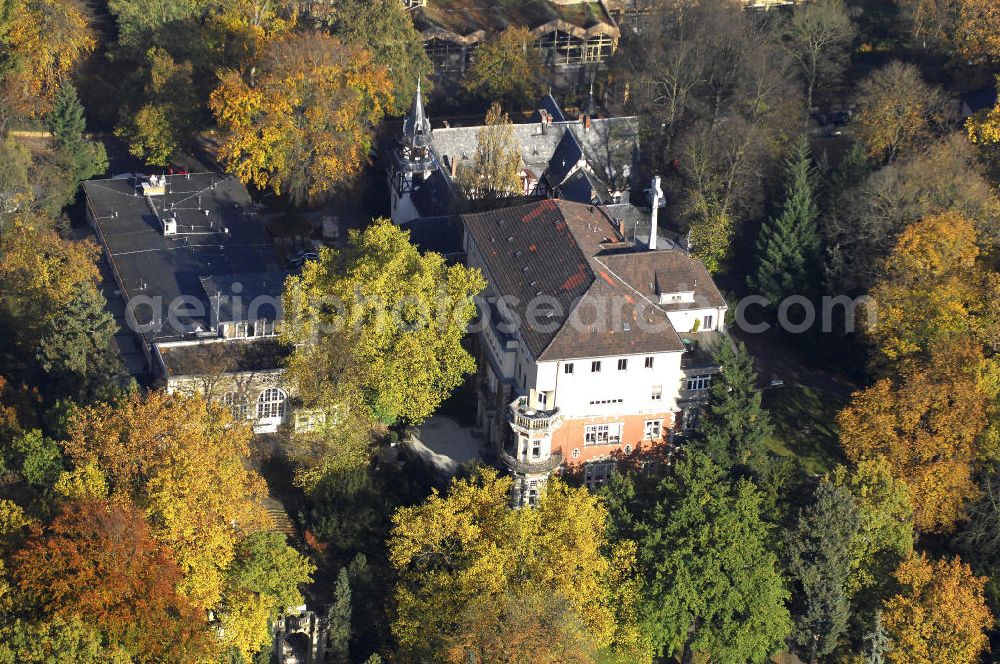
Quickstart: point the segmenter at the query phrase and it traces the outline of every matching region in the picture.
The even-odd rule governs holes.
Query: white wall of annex
[[[639,414],[645,412],[661,412],[674,409],[682,379],[681,352],[673,352],[594,358],[577,358],[572,360],[573,373],[565,373],[565,365],[571,361],[543,362],[537,363],[537,380],[535,384],[537,392],[554,392],[549,406],[558,408],[567,417]],[[657,386],[662,388],[661,400],[652,400],[653,388]],[[594,361],[601,361],[601,372],[591,372],[591,366]],[[653,369],[645,369],[645,357],[653,357]],[[619,359],[627,359],[626,370],[618,370]],[[610,401],[620,399],[622,403],[591,404],[591,401]]]

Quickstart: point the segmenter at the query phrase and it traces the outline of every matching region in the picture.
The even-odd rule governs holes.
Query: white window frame
[[[704,316],[702,322],[702,330],[711,330],[714,320],[714,316],[710,314]]]
[[[287,393],[280,388],[274,387],[269,387],[262,391],[258,396],[256,404],[256,411],[257,420],[266,422],[283,421],[286,410]]]
[[[585,425],[584,440],[584,446],[608,445],[620,444],[622,438],[623,426],[623,422],[612,422],[612,423]]]
[[[662,400],[662,394],[663,390],[662,386],[653,386],[651,389],[651,401],[658,401]]]
[[[644,362],[644,369],[654,369],[654,356],[646,356]]]
[[[573,374],[574,370],[574,363],[570,362],[571,363],[566,363],[564,366],[564,374]]]
[[[592,361],[591,366],[591,373],[599,373],[601,370],[601,361],[597,360],[598,361]]]
[[[617,364],[618,371],[627,371],[628,362],[627,358],[619,358]]]
[[[652,420],[644,420],[644,429],[643,440],[659,440],[662,436],[662,419],[656,419]]]
[[[686,389],[689,391],[700,391],[710,389],[712,376],[709,374],[704,374],[702,375],[688,376],[686,379]]]

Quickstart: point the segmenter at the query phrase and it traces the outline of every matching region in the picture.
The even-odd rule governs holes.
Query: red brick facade
[[[588,461],[611,457],[613,453],[626,454],[625,445],[630,446],[630,451],[634,452],[665,444],[667,433],[673,422],[673,415],[669,412],[651,414],[595,417],[566,420],[554,432],[552,438],[552,452],[561,451],[566,470],[572,472],[579,469],[579,466]],[[608,444],[585,444],[586,427],[590,425],[623,423],[621,442]],[[662,420],[659,436],[654,440],[644,439],[645,422],[650,420]],[[574,457],[573,451],[578,450],[578,455]]]

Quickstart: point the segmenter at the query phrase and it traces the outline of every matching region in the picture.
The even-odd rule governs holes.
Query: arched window
[[[236,391],[230,391],[222,395],[221,402],[228,407],[234,419],[240,421],[247,419],[247,415],[248,405],[246,399]]]
[[[284,417],[285,409],[285,403],[287,396],[285,392],[278,388],[268,388],[259,395],[257,402],[257,419],[279,419]]]

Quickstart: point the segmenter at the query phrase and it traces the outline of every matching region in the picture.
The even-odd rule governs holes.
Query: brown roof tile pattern
[[[696,300],[710,306],[725,306],[725,302],[702,264],[680,251],[642,251],[624,240],[611,219],[600,207],[549,199],[521,206],[462,216],[467,232],[480,252],[497,295],[505,298],[519,325],[517,330],[535,359],[550,360],[660,352],[680,352],[685,346],[667,318],[667,307],[658,304],[658,296],[647,286],[651,282],[667,290],[695,290]],[[678,287],[690,283],[691,288]]]

